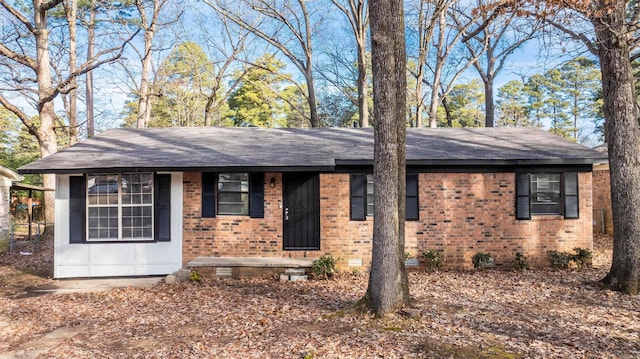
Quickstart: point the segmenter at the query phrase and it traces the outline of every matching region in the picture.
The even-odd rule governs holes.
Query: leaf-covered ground
[[[47,295],[35,297],[16,297],[17,292],[0,299],[0,358],[31,354],[43,358],[301,358],[306,357],[327,358],[640,358],[640,299],[604,290],[594,283],[607,272],[602,268],[585,271],[498,271],[423,273],[410,273],[411,293],[421,317],[411,318],[399,315],[381,320],[354,312],[350,309],[365,291],[367,277],[344,274],[331,281],[280,283],[274,280],[206,280],[202,283],[164,284],[149,288],[129,288],[89,294]]]

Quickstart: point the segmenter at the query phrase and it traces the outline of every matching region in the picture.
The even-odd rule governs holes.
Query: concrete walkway
[[[57,280],[50,284],[33,288],[29,292],[34,295],[43,294],[59,294],[82,293],[106,291],[113,288],[136,287],[150,287],[159,283],[165,277],[142,277],[138,278],[114,278],[92,279],[65,279]]]

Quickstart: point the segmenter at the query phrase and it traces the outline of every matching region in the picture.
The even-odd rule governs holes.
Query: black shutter
[[[564,197],[564,219],[579,219],[578,180],[578,174],[575,172],[568,172],[564,174],[564,189],[563,193]]]
[[[531,212],[530,185],[530,173],[516,173],[516,218],[522,220],[531,220]]]
[[[167,242],[171,240],[171,174],[156,174],[154,182],[154,213],[154,237],[156,241]]]
[[[202,172],[202,210],[201,216],[204,218],[210,218],[215,217],[216,211],[216,196],[215,198],[216,190],[216,173],[210,172]]]
[[[405,220],[419,220],[419,206],[418,183],[418,173],[406,173],[406,213]]]
[[[249,203],[249,213],[251,218],[264,218],[264,173],[249,173],[250,181],[249,188],[250,192]]]
[[[366,220],[366,199],[367,179],[365,174],[351,174],[350,181],[350,216],[351,220]]]
[[[86,240],[86,176],[70,176],[69,181],[69,243],[84,243]]]

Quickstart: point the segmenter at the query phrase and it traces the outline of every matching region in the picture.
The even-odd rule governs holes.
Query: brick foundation
[[[529,221],[515,220],[515,173],[420,173],[419,178],[420,221],[406,222],[406,251],[415,255],[430,249],[442,250],[446,259],[444,268],[472,269],[471,257],[479,251],[491,253],[499,266],[511,265],[516,252],[523,252],[531,266],[547,266],[547,250],[572,251],[574,247],[592,248],[592,173],[579,173],[580,220],[566,220],[560,216],[535,216]],[[265,173],[265,218],[250,218],[246,216],[219,216],[215,218],[201,218],[201,174],[197,172],[184,173],[184,215],[183,264],[198,256],[218,256],[315,258],[327,252],[339,260],[338,265],[341,270],[365,269],[370,261],[371,253],[373,221],[371,217],[364,221],[351,221],[349,217],[349,174],[320,174],[321,249],[317,251],[283,251],[282,246],[282,177],[280,173]],[[349,259],[362,260],[363,267],[348,267]],[[273,189],[269,184],[271,177],[276,180]]]

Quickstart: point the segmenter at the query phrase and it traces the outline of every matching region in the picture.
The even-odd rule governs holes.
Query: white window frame
[[[86,242],[125,242],[154,241],[155,221],[154,204],[155,190],[155,184],[152,183],[150,195],[151,200],[150,203],[142,203],[133,205],[123,203],[123,191],[122,186],[123,175],[128,175],[132,174],[143,175],[147,174],[154,178],[154,173],[150,172],[145,172],[141,173],[134,173],[88,174],[86,177],[86,192],[85,190],[86,210],[85,222],[86,228]],[[90,232],[91,228],[89,224],[90,212],[89,208],[115,208],[117,205],[118,217],[118,238],[111,237],[107,238],[90,238]],[[151,207],[151,233],[150,237],[123,237],[123,207]],[[89,178],[97,176],[117,176],[117,204],[90,204],[89,189]]]

